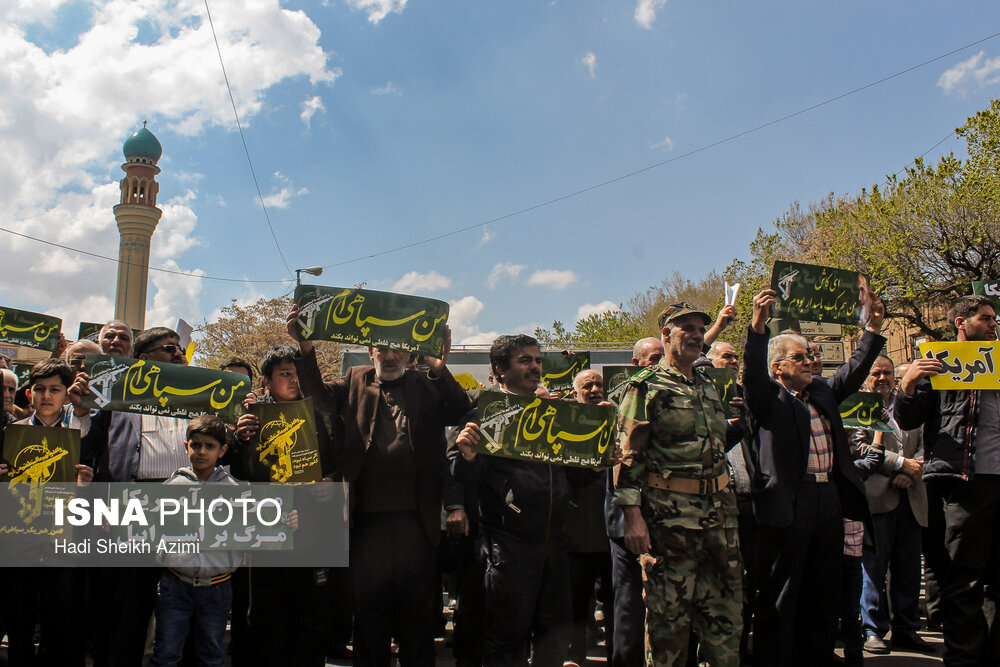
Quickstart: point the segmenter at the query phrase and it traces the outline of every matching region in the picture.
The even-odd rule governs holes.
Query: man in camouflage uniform
[[[737,666],[741,628],[742,572],[737,533],[738,512],[726,465],[727,429],[730,443],[739,441],[740,427],[728,427],[719,395],[709,376],[691,366],[700,355],[710,317],[687,303],[668,306],[659,316],[665,354],[658,364],[636,373],[620,407],[624,460],[617,479],[614,502],[625,510],[625,546],[641,556],[647,612],[646,629],[647,661],[649,665],[685,665],[691,628],[700,639],[700,654],[714,667]]]

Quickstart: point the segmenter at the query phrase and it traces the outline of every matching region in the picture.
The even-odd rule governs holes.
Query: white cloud
[[[273,177],[273,181],[280,187],[277,191],[263,197],[263,201],[266,207],[270,209],[283,209],[287,208],[292,198],[303,195],[308,193],[308,189],[304,187],[296,189],[288,178],[281,173],[276,171]]]
[[[491,345],[500,334],[498,331],[491,331],[485,332],[477,331],[477,332],[464,337],[459,344],[466,345]]]
[[[596,315],[611,311],[618,310],[619,306],[614,301],[606,300],[596,304],[587,303],[580,306],[577,310],[575,321],[580,321],[592,315]]]
[[[504,277],[513,279],[517,277],[526,266],[510,263],[498,263],[493,266],[487,279],[487,283],[490,288],[495,288]]]
[[[197,134],[213,126],[235,131],[233,113],[215,53],[215,47],[202,0],[95,0],[87,3],[90,15],[67,46],[52,50],[28,40],[38,25],[52,19],[61,0],[18,0],[0,3],[0,61],[9,64],[0,69],[0,144],[4,157],[0,164],[0,224],[12,230],[115,258],[120,240],[111,209],[119,200],[119,186],[107,176],[122,160],[121,145],[144,117],[164,145],[163,170],[170,170],[170,133]],[[241,118],[249,124],[262,109],[270,87],[292,78],[307,80],[313,85],[332,84],[342,72],[327,65],[327,55],[320,44],[320,30],[303,11],[283,8],[280,0],[213,0],[213,18]],[[117,268],[115,263],[46,246],[30,240],[2,234],[4,256],[0,282],[0,301],[55,314],[70,322],[75,318],[98,321],[112,317]],[[182,172],[180,181],[188,190],[159,193],[163,215],[151,244],[152,265],[182,266],[181,255],[197,243],[198,175]],[[188,321],[198,320],[198,289],[187,286],[198,279],[151,275],[150,292],[153,309],[165,314],[183,307]]]
[[[371,89],[370,93],[377,95],[391,95],[402,96],[402,92],[398,89],[392,81],[387,81],[384,85]]]
[[[640,26],[647,29],[651,29],[656,19],[656,12],[665,4],[666,0],[638,0],[634,12],[634,18]]]
[[[406,6],[408,0],[346,0],[346,4],[355,11],[362,11],[367,13],[369,22],[377,24],[391,12],[398,13],[402,13]]]
[[[325,111],[325,107],[320,96],[316,95],[309,98],[303,101],[300,106],[301,109],[300,118],[307,128],[311,128],[311,119],[319,111]]]
[[[578,60],[587,68],[592,79],[597,77],[595,72],[597,63],[597,58],[595,52],[589,51]]]
[[[985,59],[985,52],[981,51],[975,55],[942,73],[938,80],[937,84],[945,94],[950,94],[964,95],[977,90],[1000,83],[1000,56]]]
[[[393,285],[392,291],[397,292],[415,294],[438,290],[445,289],[451,286],[451,280],[447,277],[433,270],[425,274],[422,274],[416,271],[411,271],[407,273]]]
[[[197,220],[196,215],[191,207],[195,202],[196,197],[194,191],[188,190],[182,195],[170,198],[159,205],[163,212],[162,219],[165,223],[158,226],[151,242],[151,253],[152,265],[158,266],[160,261],[179,256],[192,247],[200,243],[193,235]]]
[[[579,276],[574,272],[570,270],[550,270],[535,271],[527,280],[527,285],[540,286],[546,286],[558,290],[564,290],[579,279]]]
[[[659,142],[651,143],[650,145],[651,149],[664,149],[669,151],[673,149],[675,144],[673,140],[669,136],[665,136],[663,140]]]
[[[448,322],[452,332],[452,340],[457,344],[475,344],[479,342],[481,336],[488,335],[483,333],[475,322],[485,305],[481,301],[472,295],[450,302],[450,306]]]
[[[161,326],[175,327],[180,317],[191,323],[200,321],[200,311],[197,305],[204,282],[194,276],[206,275],[204,271],[196,269],[192,271],[186,271],[187,276],[182,276],[155,271],[151,271],[149,276],[150,282],[155,289],[152,307],[147,310],[145,320],[146,327]],[[179,271],[180,267],[172,259],[163,263],[163,268]]]
[[[496,234],[489,229],[488,227],[484,226],[483,229],[483,234],[479,242],[479,247],[481,247],[493,240],[495,238]]]

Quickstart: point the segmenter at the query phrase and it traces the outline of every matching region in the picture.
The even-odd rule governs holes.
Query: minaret
[[[148,129],[144,126],[125,141],[123,151],[126,161],[122,168],[126,175],[120,183],[121,196],[120,203],[113,208],[120,234],[119,262],[115,311],[115,318],[125,321],[132,329],[143,329],[146,303],[150,241],[162,213],[155,205],[159,186],[154,177],[161,171],[156,164],[162,154],[162,148],[155,136]]]

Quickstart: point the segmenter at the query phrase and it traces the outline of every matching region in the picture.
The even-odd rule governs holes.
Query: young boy
[[[232,602],[232,574],[242,562],[242,556],[230,551],[223,552],[164,556],[162,562],[166,568],[160,579],[155,612],[156,626],[153,655],[149,666],[176,665],[182,660],[186,638],[190,629],[194,631],[194,652],[199,664],[212,667],[225,665],[225,653],[222,643]],[[236,485],[235,481],[218,462],[227,450],[225,424],[217,417],[204,415],[192,419],[188,426],[184,446],[192,466],[179,468],[164,484],[187,484],[210,483]]]
[[[79,608],[82,580],[72,568],[24,568],[11,580],[10,599],[18,601],[7,608],[8,655],[10,664],[33,664],[35,657],[34,636],[37,619],[40,623],[42,632],[37,655],[47,664],[81,664],[83,660],[83,645],[79,627],[74,615]],[[90,426],[89,410],[80,407],[80,398],[87,390],[86,374],[75,374],[67,363],[57,359],[47,359],[36,364],[28,376],[27,395],[34,412],[31,416],[14,423],[21,425],[76,428],[85,436]],[[93,479],[93,471],[88,465],[76,464],[77,481],[86,483]],[[0,480],[6,481],[8,462],[0,463]],[[3,432],[0,430],[0,453],[3,448]]]

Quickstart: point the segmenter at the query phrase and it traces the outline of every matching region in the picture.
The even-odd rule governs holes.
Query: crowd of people
[[[313,399],[322,481],[350,485],[350,565],[346,568],[265,568],[233,561],[192,567],[39,570],[13,576],[0,616],[11,665],[83,665],[87,653],[96,665],[142,665],[152,637],[150,665],[227,664],[223,640],[228,625],[230,664],[320,666],[333,657],[366,666],[433,665],[442,627],[442,590],[453,600],[453,656],[457,667],[582,664],[595,641],[594,614],[601,618],[608,662],[614,667],[649,665],[861,665],[864,655],[931,648],[916,632],[925,626],[943,631],[945,665],[1000,663],[1000,626],[994,626],[1000,520],[1000,391],[932,389],[930,378],[944,369],[937,358],[896,365],[883,352],[883,306],[876,299],[850,358],[827,379],[816,345],[792,330],[770,336],[767,324],[776,293],[757,293],[743,353],[717,337],[737,316],[729,305],[714,317],[686,303],[670,305],[659,315],[659,335],[635,342],[632,377],[620,406],[615,466],[600,470],[484,454],[475,410],[479,391],[464,391],[447,368],[449,340],[440,358],[417,359],[396,349],[369,348],[371,365],[352,367],[333,383],[322,378],[312,341],[302,340],[295,306],[287,316],[290,344],[275,346],[260,360],[229,359],[220,368],[260,379],[248,402]],[[84,355],[95,352],[185,366],[188,362],[175,330],[151,328],[134,337],[125,322],[111,321],[91,340],[78,340],[31,370],[23,405],[16,405],[17,377],[4,368],[1,430],[13,422],[81,429],[80,481],[176,483],[258,481],[250,446],[261,422],[249,412],[227,426],[217,418],[180,419],[80,407],[87,390]],[[490,347],[490,389],[521,396],[606,404],[601,372],[582,370],[566,396],[552,395],[541,384],[542,346],[528,335],[501,335]],[[955,300],[947,316],[957,341],[996,341],[996,312],[989,298],[969,295]],[[881,393],[890,431],[845,429],[838,405],[859,390]],[[740,382],[726,406],[707,367],[732,369]],[[921,619],[920,576],[926,579],[926,614]]]

